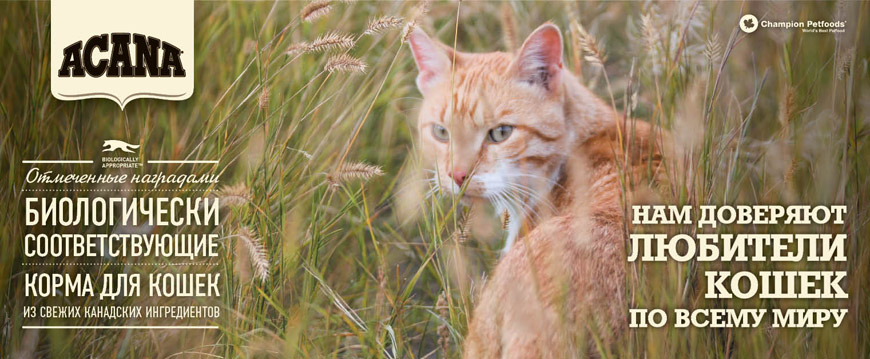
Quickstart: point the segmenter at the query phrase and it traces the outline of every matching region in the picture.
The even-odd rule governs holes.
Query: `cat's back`
[[[608,122],[592,136],[579,144],[577,152],[586,158],[594,170],[611,170],[611,166],[615,166],[617,161],[624,162],[628,160],[628,166],[647,164],[651,161],[658,163],[661,159],[661,142],[656,139],[665,134],[656,132],[657,128],[644,121],[631,119],[633,120],[616,120]]]
[[[624,280],[624,248],[618,228],[593,217],[572,214],[549,218],[517,242],[500,262],[477,307],[464,358],[497,358],[508,352],[512,358],[575,358],[578,352],[577,344],[591,339],[589,329],[594,330],[595,335],[608,342],[624,329],[625,298],[622,288]]]

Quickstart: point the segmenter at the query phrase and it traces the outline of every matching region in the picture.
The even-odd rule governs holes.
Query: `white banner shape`
[[[116,102],[122,109],[131,101],[138,98],[153,98],[167,100],[184,100],[192,95],[194,87],[194,0],[101,0],[52,0],[51,5],[51,88],[53,96],[61,100],[78,100],[92,98],[105,98]]]

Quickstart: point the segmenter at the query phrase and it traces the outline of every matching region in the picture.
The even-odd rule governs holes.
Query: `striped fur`
[[[508,238],[504,254],[476,305],[465,346],[465,358],[571,358],[584,355],[581,346],[591,342],[589,328],[607,343],[625,328],[624,261],[624,229],[618,168],[630,169],[643,176],[651,168],[658,168],[660,158],[651,127],[639,121],[630,132],[620,127],[624,122],[616,112],[586,88],[562,65],[562,37],[557,27],[545,23],[530,36],[517,53],[460,53],[428,38],[421,30],[414,30],[409,39],[420,72],[416,82],[424,96],[419,117],[420,141],[424,158],[433,168],[433,183],[454,194],[463,194],[464,201],[488,201],[509,215]],[[487,141],[487,132],[501,125],[513,126],[513,133],[501,143]],[[449,141],[442,141],[432,134],[432,126],[442,126],[449,131]],[[450,176],[458,171],[472,174],[463,183],[464,191]],[[631,150],[627,156],[621,147]]]

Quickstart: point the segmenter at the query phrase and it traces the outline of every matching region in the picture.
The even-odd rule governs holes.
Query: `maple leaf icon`
[[[747,33],[751,33],[755,31],[760,25],[758,19],[754,15],[750,14],[744,14],[740,19],[738,23],[739,27],[743,32]]]

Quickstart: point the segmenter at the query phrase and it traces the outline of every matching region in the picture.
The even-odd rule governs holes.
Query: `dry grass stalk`
[[[508,51],[513,53],[518,47],[517,38],[516,21],[513,10],[510,4],[506,2],[502,5],[501,10],[500,18],[503,35],[503,40]]]
[[[377,34],[384,31],[401,26],[403,19],[398,17],[390,16],[386,16],[370,21],[366,29],[363,33],[363,35],[372,35]]]
[[[301,11],[301,17],[303,21],[307,22],[311,22],[328,14],[332,9],[332,0],[315,0],[304,7]]]
[[[374,177],[380,176],[384,174],[383,170],[378,166],[360,162],[351,162],[343,164],[335,173],[327,175],[327,183],[333,187],[337,187],[344,183],[355,179],[368,180]]]
[[[262,242],[250,228],[246,227],[241,227],[236,234],[242,243],[247,249],[250,261],[255,271],[255,275],[261,282],[265,282],[268,277],[270,264],[267,257],[266,250]]]
[[[318,52],[336,49],[347,49],[352,47],[355,41],[351,35],[344,34],[337,32],[331,32],[321,36],[309,43],[307,49],[306,47],[305,52]]]
[[[238,183],[231,186],[225,186],[217,193],[222,206],[236,207],[244,205],[250,202],[251,198],[250,189],[243,183]]]
[[[365,72],[367,65],[361,60],[345,54],[340,54],[330,58],[327,62],[324,69],[329,72],[342,72],[346,73]]]

